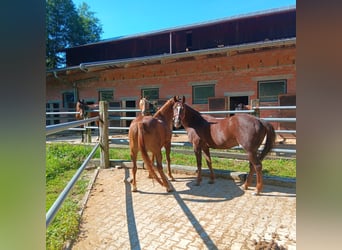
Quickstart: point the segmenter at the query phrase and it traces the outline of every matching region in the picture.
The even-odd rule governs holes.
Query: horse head
[[[141,113],[143,116],[149,114],[150,112],[150,102],[144,97],[142,97],[139,102],[139,108],[141,111]]]
[[[184,113],[185,96],[181,97],[183,98],[178,97],[178,99],[175,97],[174,96],[175,103],[173,106],[173,117],[174,127],[176,128],[180,128],[182,125],[181,121],[183,120],[185,114]]]
[[[85,112],[86,106],[86,105],[84,101],[85,100],[78,100],[76,104],[76,112],[79,112],[77,113],[76,114],[76,119],[81,120],[79,119],[84,119],[86,115],[86,110]]]

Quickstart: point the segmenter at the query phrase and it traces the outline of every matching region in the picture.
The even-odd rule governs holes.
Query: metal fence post
[[[100,143],[101,148],[100,155],[100,167],[103,168],[109,168],[109,134],[108,129],[109,125],[108,112],[108,102],[106,101],[100,101],[99,106],[100,110],[99,111],[100,121],[99,125]]]

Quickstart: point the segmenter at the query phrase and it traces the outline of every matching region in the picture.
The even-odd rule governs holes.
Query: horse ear
[[[185,102],[185,96],[183,94],[182,101],[184,104]]]

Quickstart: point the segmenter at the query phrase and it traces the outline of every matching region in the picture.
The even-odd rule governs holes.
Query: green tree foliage
[[[103,31],[99,19],[95,17],[94,12],[90,11],[89,7],[86,3],[82,3],[77,9],[72,1],[73,0],[47,0],[46,3],[46,66],[48,69],[60,67],[65,65],[65,56],[63,52],[67,48],[98,41],[100,38]]]

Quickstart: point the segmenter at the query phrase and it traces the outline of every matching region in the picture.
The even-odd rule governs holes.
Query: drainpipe
[[[73,83],[74,93],[75,101],[76,103],[79,98],[78,97],[78,92],[77,83],[75,82]]]
[[[79,67],[82,71],[87,72],[87,68],[85,67],[83,63],[82,62],[79,66]]]
[[[58,76],[56,71],[53,71],[54,76],[56,79],[60,79]]]

